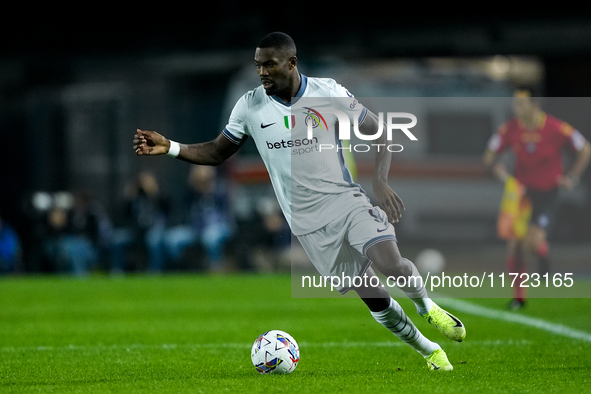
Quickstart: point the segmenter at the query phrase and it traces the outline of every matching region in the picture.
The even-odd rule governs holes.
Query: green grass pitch
[[[0,392],[159,393],[410,393],[491,392],[566,393],[589,392],[591,385],[591,301],[587,299],[532,299],[525,310],[513,313],[564,326],[583,334],[583,338],[549,331],[539,327],[447,308],[462,319],[467,328],[467,339],[461,344],[447,339],[417,315],[411,302],[405,299],[398,300],[421,331],[445,349],[455,370],[448,373],[431,372],[422,358],[375,321],[361,301],[353,298],[291,299],[289,275],[238,275],[214,276],[192,274],[157,276],[136,275],[118,278],[95,276],[85,279],[65,277],[0,277]],[[300,345],[302,360],[291,375],[259,375],[250,362],[250,349],[256,337],[268,329],[281,329],[293,335]],[[505,311],[506,299],[474,299],[465,301],[496,311]]]

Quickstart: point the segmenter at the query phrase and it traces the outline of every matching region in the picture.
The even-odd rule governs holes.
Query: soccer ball
[[[442,273],[446,265],[446,260],[444,255],[440,251],[436,249],[428,248],[420,251],[417,255],[415,260],[415,264],[418,270],[423,274],[431,273],[431,275],[437,275]]]
[[[271,330],[264,333],[257,338],[252,346],[251,357],[254,366],[259,373],[264,374],[288,374],[294,371],[300,359],[300,353],[298,345],[294,338],[284,331],[276,330]]]

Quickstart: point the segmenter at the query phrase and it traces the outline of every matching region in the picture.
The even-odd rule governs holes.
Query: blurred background
[[[520,16],[505,12],[481,14],[445,10],[413,17],[379,11],[380,19],[359,20],[353,12],[329,12],[330,18],[309,9],[278,7],[265,11],[237,2],[220,2],[194,18],[102,19],[97,16],[42,18],[2,25],[0,48],[0,130],[4,147],[0,175],[0,222],[5,235],[4,252],[2,271],[16,273],[67,272],[82,276],[92,272],[121,273],[139,271],[209,270],[216,271],[273,271],[286,269],[291,238],[252,140],[228,162],[211,172],[166,157],[136,158],[131,146],[136,128],[155,130],[176,141],[191,143],[213,139],[221,131],[236,100],[259,83],[252,60],[257,41],[271,31],[285,31],[297,42],[300,71],[306,75],[335,78],[358,97],[475,98],[473,106],[452,112],[431,106],[424,106],[418,121],[424,120],[417,145],[394,158],[391,174],[392,185],[405,201],[408,210],[396,230],[409,259],[427,247],[444,251],[447,260],[504,268],[504,244],[497,239],[495,224],[503,186],[486,174],[480,161],[489,137],[503,121],[512,115],[510,106],[491,105],[485,98],[510,97],[515,87],[530,87],[537,96],[566,98],[548,101],[548,112],[570,123],[591,140],[591,120],[587,111],[591,89],[591,16],[548,14]],[[586,268],[591,237],[591,174],[588,170],[577,189],[562,196],[561,214],[551,236],[562,264]],[[372,169],[366,157],[357,156],[357,180],[365,186]]]

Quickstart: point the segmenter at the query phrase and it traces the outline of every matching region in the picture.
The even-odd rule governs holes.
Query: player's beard
[[[266,94],[270,96],[276,95],[278,94],[280,90],[274,82],[270,87],[265,89]]]
[[[264,88],[267,95],[271,96],[275,95],[278,96],[285,88],[284,89],[285,84],[280,81],[276,79],[268,79],[266,78],[262,80],[265,82],[270,82],[270,86],[266,87],[263,85]]]

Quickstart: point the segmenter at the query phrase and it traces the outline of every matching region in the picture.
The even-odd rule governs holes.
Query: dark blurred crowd
[[[247,215],[241,214],[227,184],[214,167],[191,166],[187,182],[187,192],[181,207],[173,207],[171,199],[162,192],[156,176],[147,170],[128,182],[116,212],[107,212],[102,203],[86,191],[38,192],[29,197],[23,209],[28,222],[19,233],[13,225],[0,217],[0,273],[61,273],[84,276],[94,273],[104,273],[119,275],[131,272],[143,272],[156,273],[188,270],[221,273],[246,270],[259,271],[265,270],[276,271],[286,268],[285,255],[290,246],[291,236],[286,221],[273,199],[245,203],[250,206]],[[171,220],[172,208],[178,208],[182,211],[181,222]]]

